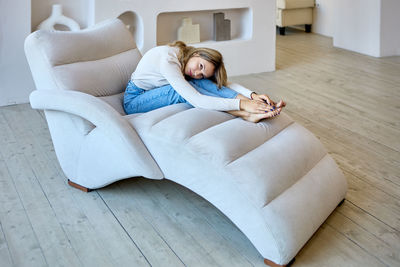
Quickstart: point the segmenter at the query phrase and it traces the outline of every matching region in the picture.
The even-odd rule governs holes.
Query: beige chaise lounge
[[[250,123],[227,113],[190,107],[185,104],[178,104],[141,114],[125,115],[122,108],[122,94],[129,78],[141,56],[130,33],[121,21],[114,19],[80,32],[54,32],[38,31],[33,33],[26,39],[25,50],[37,89],[30,95],[32,108],[44,110],[59,163],[72,185],[93,189],[103,187],[118,180],[130,177],[142,176],[152,179],[169,179],[190,189],[205,198],[223,212],[249,239],[269,264],[284,265],[288,264],[339,203],[344,199],[347,187],[345,178],[333,160],[316,137],[284,113],[275,118],[256,123]]]
[[[280,35],[285,35],[285,29],[287,26],[304,25],[306,32],[311,32],[311,29],[313,21],[313,9],[315,4],[315,0],[276,0],[276,24],[279,29]]]

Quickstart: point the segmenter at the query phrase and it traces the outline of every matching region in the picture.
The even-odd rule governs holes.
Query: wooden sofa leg
[[[305,32],[310,33],[311,33],[311,26],[313,25],[309,24],[305,24]]]
[[[88,192],[92,191],[91,189],[87,188],[73,182],[68,179],[68,184],[73,187],[83,191],[87,193]]]
[[[272,267],[288,267],[292,265],[294,263],[295,259],[294,257],[289,263],[285,265],[281,265],[277,264],[274,262],[267,259],[264,259],[264,263],[269,266]]]
[[[280,35],[285,35],[285,27],[279,27],[278,26]]]

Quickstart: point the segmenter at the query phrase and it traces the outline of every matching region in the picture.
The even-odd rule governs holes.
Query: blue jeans
[[[150,111],[159,108],[178,103],[190,103],[187,101],[174,90],[172,86],[168,84],[160,87],[149,90],[145,90],[138,87],[131,81],[129,81],[124,95],[124,109],[126,114],[141,113]],[[222,87],[219,89],[215,83],[208,79],[191,79],[189,82],[200,94],[211,96],[225,98],[235,98],[238,94],[237,92],[227,87]]]

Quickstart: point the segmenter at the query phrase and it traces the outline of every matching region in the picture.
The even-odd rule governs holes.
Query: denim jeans
[[[168,84],[160,87],[149,90],[145,90],[138,87],[131,81],[129,81],[124,95],[124,109],[126,114],[141,113],[146,112],[169,105],[180,103],[190,103],[187,101],[174,90],[172,86]],[[226,98],[234,98],[239,94],[235,91],[227,87],[222,87],[219,89],[215,83],[208,79],[191,79],[189,82],[199,93],[210,96]]]

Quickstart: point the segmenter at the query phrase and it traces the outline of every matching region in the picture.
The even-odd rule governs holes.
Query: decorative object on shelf
[[[77,31],[81,30],[79,24],[72,19],[67,17],[62,14],[62,7],[60,4],[56,4],[52,6],[52,12],[49,18],[41,22],[37,28],[39,31],[39,29],[50,30],[57,30],[53,27],[57,24],[67,26],[71,31]]]
[[[231,40],[231,21],[228,19],[223,18],[225,17],[224,13],[220,12],[213,14],[214,21],[213,28],[213,38],[216,42],[217,41]]]
[[[182,19],[182,23],[178,30],[178,37],[177,39],[184,42],[188,44],[193,43],[199,43],[200,41],[200,25],[198,24],[192,24],[192,18],[188,17]]]

